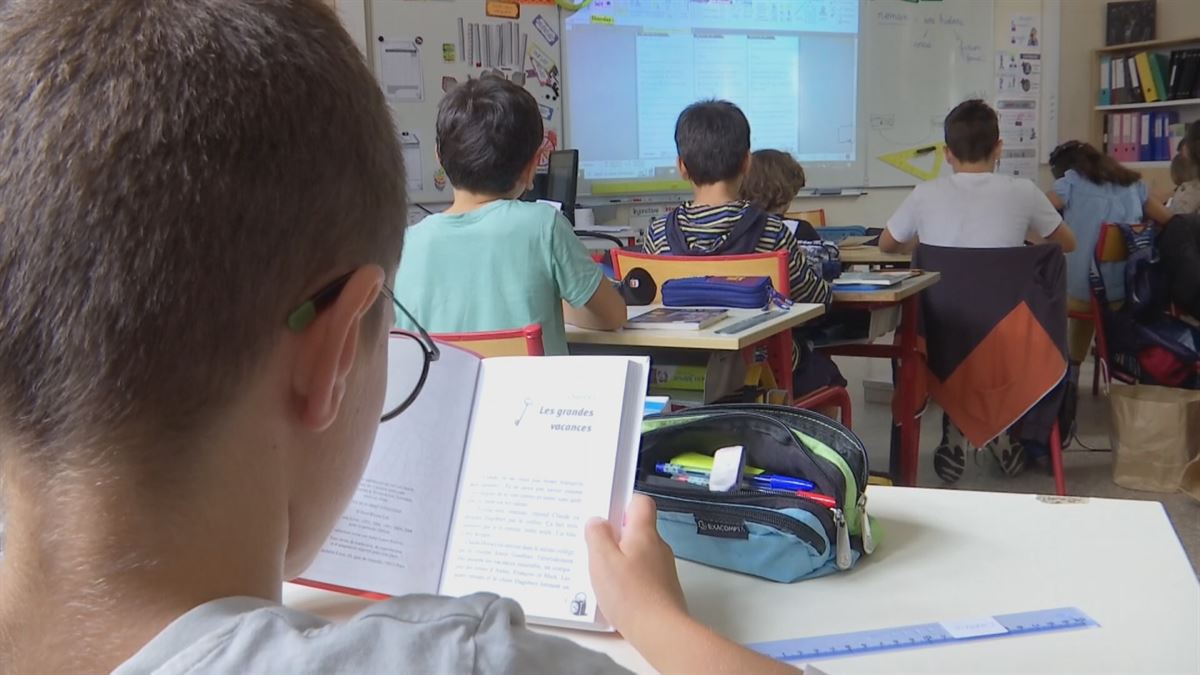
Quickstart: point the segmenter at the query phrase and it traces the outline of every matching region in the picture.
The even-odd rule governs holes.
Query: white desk
[[[1200,673],[1200,586],[1159,503],[1139,501],[1093,500],[1083,504],[1046,504],[1029,495],[874,487],[869,490],[872,518],[883,526],[883,539],[874,555],[850,572],[789,585],[777,584],[680,561],[680,575],[692,614],[737,641],[754,642],[1076,605],[1101,624],[1100,628],[999,639],[817,662],[829,675],[877,673],[1156,673]],[[333,619],[347,618],[370,601],[285,584],[284,604]],[[558,630],[550,631],[606,653],[636,672],[652,672],[643,659],[618,636]]]
[[[823,305],[796,303],[784,314],[737,333],[721,334],[716,331],[737,321],[764,313],[756,309],[729,309],[727,317],[703,330],[639,329],[622,329],[615,331],[600,331],[580,328],[568,324],[565,329],[568,344],[586,344],[637,347],[659,347],[689,349],[729,350],[736,351],[753,345],[767,338],[812,320],[824,314],[825,309]],[[631,318],[661,306],[661,304],[628,308],[628,316]]]

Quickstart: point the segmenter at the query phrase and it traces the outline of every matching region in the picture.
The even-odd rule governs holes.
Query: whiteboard
[[[437,107],[443,96],[443,78],[453,78],[459,82],[478,77],[486,70],[496,70],[511,79],[514,73],[537,72],[528,53],[538,54],[538,66],[545,71],[546,57],[556,66],[560,61],[560,11],[556,6],[520,5],[520,17],[514,20],[486,15],[484,0],[364,0],[366,11],[366,56],[388,99],[400,138],[408,181],[410,203],[445,203],[453,200],[452,190],[437,160],[435,142]],[[558,75],[558,94],[535,75],[525,77],[525,88],[532,93],[542,109],[544,128],[560,147],[562,136],[561,96],[562,76]],[[490,46],[489,53],[471,47]],[[473,24],[478,27],[473,35],[470,29]],[[460,44],[460,19],[463,31]],[[480,63],[471,57],[472,50]]]
[[[874,0],[864,3],[860,33],[865,44],[860,95],[860,117],[866,118],[867,186],[909,186],[922,180],[879,158],[906,154],[943,142],[943,117],[957,104],[972,97],[992,101],[994,86],[994,3],[980,0],[954,0],[914,3],[903,0]],[[936,166],[942,176],[949,173],[939,149],[912,157],[909,163],[919,170],[932,173]]]
[[[941,143],[943,117],[955,104],[972,97],[994,99],[994,2],[990,0],[940,0],[936,2],[912,2],[908,0],[845,0],[860,3],[858,113],[854,125],[861,162],[856,163],[857,171],[849,173],[843,168],[806,167],[810,187],[911,186],[923,180],[878,158]],[[366,9],[366,50],[373,69],[380,76],[380,38],[399,47],[420,37],[421,101],[391,101],[391,106],[404,142],[406,164],[420,181],[409,189],[411,202],[449,202],[453,196],[444,179],[439,180],[434,141],[436,113],[443,77],[478,77],[482,69],[460,57],[454,61],[443,60],[443,44],[452,44],[458,52],[458,22],[499,25],[507,20],[485,16],[483,0],[362,0]],[[545,5],[522,4],[519,22],[522,37],[557,65],[562,63],[563,10]],[[534,77],[527,78],[527,88],[552,114],[544,126],[555,135],[559,147],[571,147],[571,139],[563,137],[562,89],[569,87],[571,78],[589,77],[589,73],[563,70],[558,99]],[[931,171],[940,151],[912,158],[916,167]],[[554,44],[533,24],[539,15],[552,30]],[[521,69],[532,67],[528,54],[521,54]],[[950,172],[942,162],[941,174]]]

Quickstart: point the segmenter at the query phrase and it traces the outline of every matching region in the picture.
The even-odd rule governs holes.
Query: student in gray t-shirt
[[[342,626],[280,606],[281,583],[306,568],[327,537],[363,472],[383,408],[388,368],[388,331],[398,310],[388,290],[400,258],[406,208],[404,171],[393,122],[378,85],[326,2],[302,0],[0,0],[0,368],[0,466],[6,532],[0,572],[0,672],[238,673],[365,672],[561,673],[619,671],[607,657],[528,630],[515,603],[484,594],[457,599],[415,595],[377,603]],[[687,615],[670,551],[656,533],[653,502],[641,497],[630,503],[620,542],[606,521],[588,524],[589,568],[600,610],[657,670],[683,672],[783,672],[789,669],[718,636]]]

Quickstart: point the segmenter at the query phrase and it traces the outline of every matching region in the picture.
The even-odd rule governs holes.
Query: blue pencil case
[[[765,308],[774,303],[782,307],[790,306],[791,302],[774,289],[769,277],[700,276],[674,279],[664,282],[661,290],[663,305],[670,307],[722,307],[755,309]]]

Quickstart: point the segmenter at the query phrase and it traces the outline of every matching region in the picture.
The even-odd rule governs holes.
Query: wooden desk
[[[892,344],[852,344],[823,347],[824,352],[835,355],[893,359],[898,361],[897,407],[900,411],[898,446],[892,448],[889,472],[900,485],[913,486],[916,482],[920,437],[920,419],[916,416],[920,406],[917,377],[920,364],[917,329],[919,294],[939,281],[940,273],[925,272],[894,287],[876,291],[834,291],[834,307],[850,309],[877,309],[898,305],[901,309],[900,327]]]
[[[911,254],[897,253],[883,253],[878,246],[854,246],[840,249],[840,259],[842,263],[850,265],[886,265],[907,266],[911,264]]]
[[[1190,674],[1200,673],[1200,587],[1161,505],[1156,502],[1093,499],[1084,503],[1047,504],[1031,495],[873,487],[868,490],[872,520],[884,533],[876,551],[852,571],[792,584],[779,584],[681,561],[677,565],[692,615],[742,644],[1069,606],[1077,607],[1099,623],[1099,628],[896,651],[816,662],[831,675],[878,673],[1081,673],[1098,674],[1151,673]],[[367,600],[285,583],[283,604],[333,620],[344,620],[371,603]],[[611,655],[618,663],[638,672],[654,672],[620,635],[542,629]]]
[[[637,348],[666,348],[735,351],[743,350],[762,342],[769,342],[768,362],[779,386],[787,391],[789,401],[792,396],[792,345],[790,329],[813,320],[825,313],[824,305],[796,303],[784,314],[735,334],[721,334],[714,332],[725,326],[754,315],[762,314],[761,310],[729,309],[729,317],[703,330],[625,329],[614,331],[598,331],[566,325],[567,344],[586,345],[602,345]],[[628,307],[629,318],[662,306],[655,304],[642,307]]]

